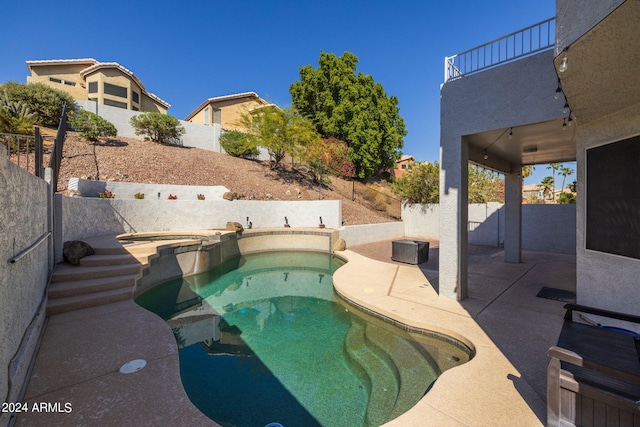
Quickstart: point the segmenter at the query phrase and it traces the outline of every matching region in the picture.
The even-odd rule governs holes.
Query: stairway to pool
[[[433,361],[426,358],[418,348],[409,341],[379,326],[357,319],[353,319],[345,340],[345,352],[350,360],[361,370],[365,372],[370,381],[370,394],[366,414],[366,425],[381,425],[399,416],[415,405],[423,396],[428,388],[437,377],[439,370]]]
[[[131,298],[133,287],[143,268],[147,264],[150,257],[156,254],[155,246],[140,244],[128,244],[126,249],[124,244],[116,240],[114,236],[99,236],[82,240],[92,246],[95,251],[95,255],[82,258],[79,265],[59,264],[53,272],[48,292],[47,314],[52,315],[122,301]]]

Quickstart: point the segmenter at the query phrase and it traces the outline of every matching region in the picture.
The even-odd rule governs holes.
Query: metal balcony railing
[[[482,45],[450,57],[445,57],[444,70],[445,74],[444,79],[445,83],[449,81],[482,71],[511,61],[553,48],[555,43],[555,18],[551,18],[541,22]]]

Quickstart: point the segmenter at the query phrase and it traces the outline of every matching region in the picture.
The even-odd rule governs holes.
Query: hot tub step
[[[50,299],[47,306],[47,315],[52,315],[86,308],[93,307],[130,299],[132,296],[132,288],[127,287],[117,289],[83,295],[78,295],[62,298]]]
[[[93,266],[110,266],[119,265],[130,264],[138,262],[136,258],[129,254],[103,255],[97,255],[88,256],[80,260],[80,266],[90,267]]]
[[[59,282],[64,282],[97,278],[120,276],[134,274],[139,274],[142,265],[139,262],[134,264],[129,264],[109,266],[95,266],[89,267],[68,265],[64,264],[57,267],[52,276],[52,283]]]
[[[135,285],[135,281],[138,275],[136,274],[120,276],[98,278],[64,282],[58,282],[52,283],[48,291],[49,300],[77,295],[87,294],[127,287],[131,288]]]

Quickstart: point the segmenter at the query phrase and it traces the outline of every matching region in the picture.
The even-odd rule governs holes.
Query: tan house
[[[242,93],[220,96],[207,99],[184,119],[185,121],[212,126],[216,124],[220,125],[223,130],[239,130],[237,124],[243,112],[249,111],[269,105],[267,101],[258,96],[255,92],[245,92]]]
[[[408,170],[410,165],[415,162],[415,157],[408,155],[403,155],[396,163],[395,168],[391,172],[395,178],[399,178],[403,176]]]
[[[30,74],[27,78],[27,83],[42,83],[66,92],[76,99],[94,101],[100,104],[136,111],[158,112],[166,114],[170,104],[161,99],[154,94],[147,91],[142,83],[130,70],[115,62],[100,62],[91,58],[84,59],[54,60],[35,60],[26,62],[29,69]]]

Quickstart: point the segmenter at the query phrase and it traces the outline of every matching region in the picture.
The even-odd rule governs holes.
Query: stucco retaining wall
[[[56,242],[57,248],[61,248],[64,241],[73,240],[99,235],[156,231],[224,229],[228,221],[240,222],[247,229],[247,216],[255,229],[270,227],[284,228],[285,216],[292,228],[307,227],[318,228],[320,215],[327,228],[338,229],[341,224],[341,200],[319,201],[268,201],[236,200],[232,201],[144,199],[142,200],[85,198],[56,195],[56,210],[59,215],[60,238]]]
[[[144,194],[145,199],[167,199],[170,194],[178,196],[178,200],[198,200],[196,195],[201,194],[205,196],[205,200],[223,200],[223,194],[229,191],[225,186],[196,186],[182,185],[160,184],[151,184],[120,182],[89,180],[72,177],[69,181],[69,190],[75,190],[79,192],[82,197],[98,197],[98,193],[103,193],[108,190],[114,194],[114,198],[121,199],[135,199],[134,194],[139,193]]]
[[[49,191],[46,182],[18,167],[7,159],[5,148],[0,144],[0,188],[3,189],[0,205],[0,252],[2,256],[0,264],[0,365],[0,401],[5,402],[19,402],[22,389],[45,320],[46,298],[44,293],[47,283],[49,258],[48,241],[44,241],[28,254],[14,263],[7,262],[30,246],[48,231],[47,196]],[[0,426],[4,427],[9,423],[10,414],[3,411],[0,415]]]
[[[355,225],[342,227],[339,232],[339,237],[345,240],[347,247],[379,241],[403,237],[405,234],[403,222],[389,222],[387,223]]]
[[[576,254],[576,205],[522,205],[522,249],[559,253]],[[505,218],[504,205],[499,203],[490,203],[486,204],[471,204],[468,208],[468,240],[470,244],[490,246],[502,246],[504,242],[504,230]],[[439,239],[440,206],[436,204],[427,205],[417,204],[405,204],[402,209],[402,218],[404,223],[405,235],[430,239]]]

